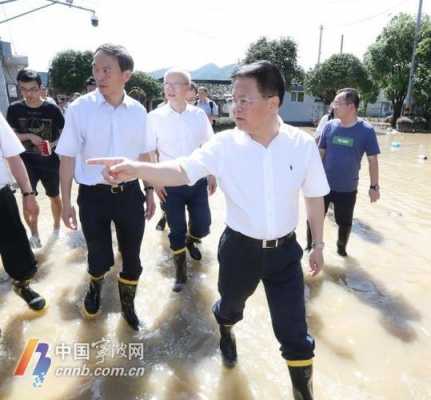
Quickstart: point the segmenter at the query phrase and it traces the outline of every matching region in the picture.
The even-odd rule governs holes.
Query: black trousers
[[[335,220],[338,226],[351,227],[352,225],[354,208],[356,203],[357,191],[351,192],[340,192],[330,191],[330,193],[324,197],[325,215],[326,215],[330,203],[333,203],[334,207],[334,214]]]
[[[140,250],[145,227],[145,214],[144,205],[145,197],[137,180],[124,185],[123,191],[116,193],[111,193],[111,187],[107,185],[98,185],[92,186],[80,185],[78,194],[79,216],[88,249],[88,268],[89,274],[96,278],[106,274],[114,263],[114,255],[112,245],[111,222],[114,222],[118,241],[119,250],[122,256],[123,266],[120,276],[125,279],[134,281],[139,279],[142,269],[140,258]]]
[[[201,179],[192,186],[185,185],[176,187],[166,187],[167,196],[164,205],[164,209],[170,230],[169,237],[171,249],[175,251],[185,248],[187,231],[189,230],[189,234],[196,238],[202,238],[208,234],[211,222],[211,217],[208,199],[207,184],[207,178]],[[188,227],[186,220],[186,207],[189,215],[189,222]]]
[[[21,221],[19,211],[16,200],[8,185],[0,190],[0,253],[5,271],[10,275],[12,279],[19,281],[30,279],[34,276],[37,270],[35,257],[30,247],[25,229]]]
[[[219,242],[218,257],[220,267],[218,287],[221,298],[214,304],[213,311],[219,324],[231,325],[241,320],[246,301],[254,292],[261,280],[263,282],[270,311],[274,333],[281,346],[282,356],[288,360],[308,360],[314,356],[314,339],[308,334],[305,316],[304,287],[303,275],[300,261],[302,257],[302,250],[296,239],[295,235],[285,243],[277,248],[267,249],[262,248],[256,240],[249,238],[227,227],[221,237]]]

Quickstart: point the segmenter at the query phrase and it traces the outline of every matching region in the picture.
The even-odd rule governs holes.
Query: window
[[[291,102],[304,102],[304,92],[302,91],[292,91],[291,94]]]

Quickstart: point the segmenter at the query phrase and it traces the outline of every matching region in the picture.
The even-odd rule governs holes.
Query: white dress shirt
[[[212,174],[218,178],[220,188],[224,192],[226,203],[226,223],[230,228],[255,239],[270,240],[282,237],[295,229],[298,223],[298,214],[299,192],[302,191],[305,197],[320,197],[329,193],[329,188],[317,146],[313,138],[304,131],[282,123],[278,134],[266,148],[254,140],[246,133],[237,129],[225,131],[216,135],[201,148],[194,151],[190,157],[179,159],[180,165],[185,170],[191,185],[203,176]]]
[[[204,111],[197,107],[187,104],[186,108],[182,113],[177,112],[168,104],[156,109],[149,113],[148,120],[149,129],[151,136],[156,138],[156,145],[159,155],[159,161],[163,161],[172,160],[181,157],[188,156],[197,148],[201,146],[209,140],[213,135],[213,130]]]
[[[10,172],[6,164],[5,158],[12,157],[21,154],[25,150],[23,146],[15,133],[11,128],[1,113],[0,116],[0,189],[8,184],[12,181]]]
[[[123,101],[118,107],[114,107],[108,103],[98,89],[78,98],[67,109],[65,126],[55,151],[60,155],[75,157],[75,179],[79,184],[92,185],[105,183],[101,173],[103,166],[88,166],[85,162],[88,158],[101,157],[125,157],[135,160],[141,155],[155,150],[155,139],[151,137],[147,130],[147,114],[145,109],[141,104],[125,94]]]

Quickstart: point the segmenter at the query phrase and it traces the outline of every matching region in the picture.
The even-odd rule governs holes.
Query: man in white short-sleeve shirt
[[[85,317],[94,317],[99,313],[102,283],[105,275],[114,264],[114,256],[112,247],[111,222],[115,224],[119,249],[122,256],[123,266],[118,279],[120,297],[123,317],[134,330],[138,330],[140,324],[134,308],[134,299],[139,278],[142,272],[140,257],[140,249],[145,227],[145,218],[150,219],[154,213],[155,206],[152,187],[146,186],[144,195],[137,180],[132,180],[113,186],[104,181],[99,170],[89,167],[85,162],[88,158],[102,156],[122,156],[137,160],[152,160],[152,153],[155,148],[155,140],[147,134],[147,115],[144,107],[125,93],[124,87],[133,72],[133,59],[124,47],[107,44],[99,47],[95,52],[93,64],[93,73],[98,88],[74,101],[68,108],[65,127],[56,151],[61,157],[60,175],[62,196],[64,202],[63,221],[71,229],[77,228],[75,212],[71,202],[71,188],[73,177],[79,185],[78,200],[80,220],[88,249],[88,271],[90,275],[90,284],[84,300],[82,310]],[[148,207],[145,212],[144,201]]]
[[[156,185],[191,185],[203,176],[213,173],[226,197],[226,228],[220,239],[218,254],[220,268],[218,285],[220,297],[212,309],[221,329],[220,349],[226,366],[233,367],[237,361],[236,345],[231,326],[242,319],[246,300],[253,294],[259,282],[263,282],[270,310],[274,332],[281,345],[282,355],[287,361],[295,399],[312,399],[312,359],[314,355],[314,339],[308,334],[305,313],[303,275],[300,260],[303,254],[294,232],[298,222],[298,201],[300,190],[304,194],[307,212],[314,240],[309,257],[309,262],[312,275],[316,275],[323,267],[323,221],[324,217],[323,196],[330,192],[317,147],[312,137],[300,130],[280,123],[278,113],[285,91],[284,81],[278,68],[266,61],[260,61],[240,68],[233,76],[233,115],[238,128],[217,135],[190,156],[177,161],[155,165],[127,160],[90,160],[89,164],[106,165],[102,175],[111,182],[119,182],[138,176]]]
[[[152,135],[156,138],[158,158],[160,162],[172,160],[190,155],[193,151],[208,141],[213,135],[213,130],[205,113],[199,108],[187,103],[187,96],[190,89],[191,81],[190,75],[187,71],[176,69],[170,69],[164,75],[164,93],[167,103],[149,114],[149,129]],[[195,244],[200,243],[202,238],[209,234],[211,221],[208,199],[208,191],[213,194],[217,185],[213,176],[208,176],[208,184],[206,177],[199,179],[192,185],[155,188],[162,202],[162,208],[165,213],[170,230],[169,236],[170,246],[173,252],[176,275],[173,291],[177,292],[181,291],[187,279],[186,247],[193,259],[199,260],[203,257]],[[188,211],[189,217],[188,225],[186,218],[186,207]]]
[[[5,271],[13,280],[13,289],[28,305],[33,311],[42,311],[46,306],[46,300],[29,286],[30,281],[37,271],[37,264],[24,227],[22,223],[15,197],[9,186],[10,182],[10,176],[9,169],[18,184],[22,194],[23,209],[31,219],[38,215],[38,207],[26,169],[20,155],[25,149],[16,135],[0,113],[0,233],[0,253]]]

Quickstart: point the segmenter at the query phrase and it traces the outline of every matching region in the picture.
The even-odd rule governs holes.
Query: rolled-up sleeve
[[[76,157],[80,152],[82,143],[82,139],[80,127],[77,122],[77,118],[76,111],[73,106],[69,106],[66,115],[64,128],[62,132],[57,146],[55,152],[60,155],[71,157]]]
[[[306,174],[302,186],[302,190],[305,197],[319,197],[324,196],[329,193],[330,189],[327,180],[326,176],[321,159],[318,149],[314,142],[310,142],[309,145],[309,162],[307,168]]]
[[[189,180],[189,185],[193,185],[200,179],[209,175],[213,175],[216,177],[221,177],[223,162],[223,141],[221,135],[213,136],[213,137],[201,147],[197,149],[188,157],[184,157],[177,159],[180,165],[186,173]]]

